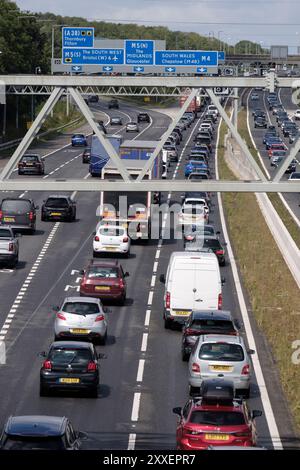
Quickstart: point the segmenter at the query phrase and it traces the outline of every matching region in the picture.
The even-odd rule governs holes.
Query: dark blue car
[[[208,167],[205,163],[193,160],[190,160],[185,166],[185,177],[187,177],[196,169],[203,169],[204,171],[208,169]]]
[[[72,146],[87,146],[87,140],[85,135],[83,134],[74,134],[72,137],[71,142]]]

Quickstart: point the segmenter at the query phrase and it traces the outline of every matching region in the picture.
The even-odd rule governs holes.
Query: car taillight
[[[33,211],[30,211],[29,215],[29,219],[32,220],[33,220],[34,216],[34,215]]]
[[[192,366],[192,371],[196,373],[200,373],[200,365],[196,363],[193,363]]]
[[[124,237],[123,239],[123,243],[127,243],[128,241],[128,237]]]
[[[11,241],[9,244],[9,251],[12,252],[14,248],[14,245]]]
[[[185,238],[187,241],[191,241],[195,239],[195,236],[190,235],[186,235],[188,236],[185,236]]]
[[[1,220],[3,216],[3,212],[1,211],[0,211],[0,218]]]
[[[97,364],[95,362],[91,361],[88,363],[87,370],[89,372],[93,372],[97,370]]]
[[[216,253],[216,255],[224,255],[224,250],[218,250],[214,253]]]
[[[99,242],[100,241],[100,237],[99,236],[95,236],[94,239],[95,241]]]
[[[102,321],[104,320],[104,316],[105,315],[101,314],[97,316],[95,320],[95,322]]]
[[[251,365],[247,364],[243,367],[242,371],[242,375],[249,375],[250,371],[250,366]]]
[[[222,294],[220,293],[218,297],[218,309],[222,309]]]
[[[200,335],[201,333],[201,331],[192,329],[193,328],[187,328],[185,332],[187,336],[188,335]]]
[[[124,282],[122,278],[120,279],[119,280],[119,286],[122,290],[124,287]]]
[[[50,360],[45,360],[43,364],[43,369],[46,370],[50,370],[51,372],[52,368],[52,364]]]
[[[170,307],[170,292],[167,292],[166,295],[165,304],[165,306],[168,310]]]
[[[58,318],[62,320],[66,320],[66,318],[62,313],[58,313],[57,315],[57,319]]]

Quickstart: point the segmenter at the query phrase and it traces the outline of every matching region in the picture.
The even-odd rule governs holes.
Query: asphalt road
[[[80,193],[75,196],[77,203],[77,221],[73,223],[61,223],[41,222],[39,215],[36,235],[24,235],[20,240],[20,263],[15,271],[0,271],[0,287],[2,294],[0,314],[0,323],[9,326],[5,339],[7,351],[7,363],[0,366],[0,386],[3,394],[0,403],[0,427],[10,414],[32,414],[65,415],[69,417],[76,428],[88,434],[88,439],[84,444],[85,448],[102,449],[128,449],[129,435],[136,435],[135,448],[140,449],[175,449],[176,416],[172,414],[172,406],[182,406],[188,397],[187,364],[181,361],[180,350],[181,331],[164,330],[162,317],[163,297],[163,286],[153,279],[153,265],[157,259],[156,273],[165,273],[171,251],[184,249],[181,240],[163,240],[158,260],[158,240],[152,240],[147,244],[136,244],[132,246],[130,259],[121,260],[124,269],[130,273],[126,305],[122,307],[110,305],[108,337],[107,345],[98,348],[108,356],[101,363],[101,376],[98,400],[69,395],[39,398],[39,371],[42,360],[38,355],[40,351],[47,350],[54,336],[53,330],[54,316],[50,306],[59,304],[66,295],[76,294],[80,281],[78,271],[84,267],[92,256],[92,234],[96,225],[96,209],[99,203],[99,196],[93,193]],[[257,328],[249,312],[267,385],[280,434],[285,444],[290,445],[296,441],[292,426],[268,345]],[[46,158],[46,173],[63,178],[85,178],[88,173],[88,166],[81,163],[81,150],[67,147]],[[240,315],[231,269],[228,264],[221,270],[227,281],[223,289],[224,309],[230,309],[239,319]],[[151,111],[152,125],[141,125],[142,139],[158,139],[168,126],[169,118],[161,113]],[[259,444],[273,447],[265,415],[257,420]],[[262,409],[260,394],[254,378],[249,402],[252,409]],[[129,104],[122,104],[120,111],[128,115],[123,118],[135,120],[137,111]],[[211,221],[216,227],[221,228],[216,196]],[[22,197],[32,197],[40,207],[47,193],[28,193]],[[108,111],[105,102],[96,107],[110,115],[119,115],[117,110]],[[43,154],[50,151],[53,144],[42,146]],[[185,139],[180,148],[182,150],[192,129],[185,132]],[[183,160],[176,177],[183,177]],[[171,202],[180,200],[180,195],[171,194]],[[143,374],[139,368],[142,359],[144,365]],[[12,178],[26,178],[14,174]],[[184,155],[188,153],[190,143],[185,150]],[[121,131],[109,128],[109,132]],[[134,416],[135,408],[140,412]],[[60,141],[61,145],[69,143]],[[151,302],[151,318],[149,313]]]

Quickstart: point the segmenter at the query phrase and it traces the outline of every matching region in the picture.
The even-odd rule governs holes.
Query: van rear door
[[[196,267],[195,273],[194,300],[193,309],[198,310],[218,310],[218,305],[219,295],[221,292],[220,279],[218,270],[214,270],[214,266],[205,266],[198,264]]]

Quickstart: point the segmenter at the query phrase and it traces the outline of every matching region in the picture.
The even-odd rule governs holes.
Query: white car
[[[186,198],[184,202],[184,206],[187,208],[190,207],[199,206],[203,207],[204,211],[207,215],[208,216],[210,211],[206,201],[204,198]]]
[[[202,130],[207,130],[211,132],[213,131],[212,125],[208,123],[201,123],[199,128],[199,132],[204,131]]]
[[[206,212],[205,207],[202,203],[197,204],[193,204],[184,202],[182,206],[181,210],[178,215],[178,224],[182,226],[186,224],[191,224],[203,221],[204,223],[208,223],[209,218],[209,214]]]
[[[104,224],[99,226],[94,237],[93,244],[93,255],[96,256],[101,253],[120,253],[126,255],[128,258],[130,255],[130,251],[131,241],[129,236],[125,227],[118,225]]]
[[[135,122],[131,122],[126,125],[126,132],[139,132],[139,128],[137,123]]]

